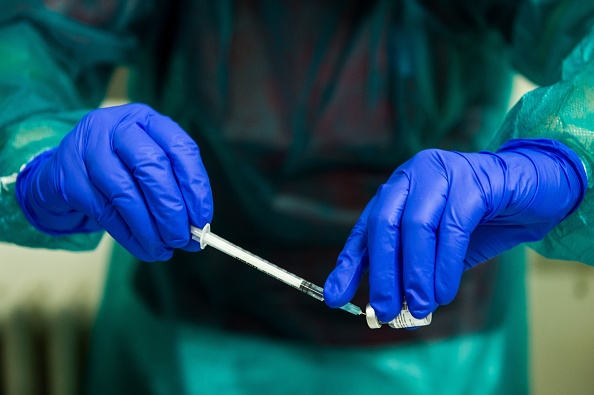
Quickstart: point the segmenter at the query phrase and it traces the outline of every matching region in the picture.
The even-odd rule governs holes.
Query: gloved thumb
[[[336,267],[330,274],[327,279],[324,286],[324,300],[329,307],[336,308],[342,307],[349,302],[354,296],[364,275],[365,275],[369,267],[369,256],[367,246],[367,222],[368,216],[377,198],[373,198],[368,204],[358,220],[345,244],[343,249],[338,258]]]

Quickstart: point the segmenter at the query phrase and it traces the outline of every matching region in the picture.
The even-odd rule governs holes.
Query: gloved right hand
[[[191,239],[190,225],[201,227],[212,220],[213,202],[209,180],[196,144],[175,122],[143,104],[129,104],[123,106],[100,109],[90,112],[66,135],[57,148],[38,155],[21,171],[17,179],[16,192],[19,203],[26,217],[37,229],[56,236],[104,229],[118,242],[139,259],[146,261],[167,260],[171,258],[174,247],[196,252],[201,247]]]
[[[579,206],[587,190],[587,176],[580,157],[568,147],[557,141],[545,139],[515,139],[507,142],[496,152],[465,153],[433,149],[420,152],[397,169],[369,203],[356,224],[339,257],[337,266],[324,284],[324,300],[331,307],[341,307],[352,299],[365,272],[369,270],[370,303],[381,322],[389,322],[399,314],[405,300],[413,317],[420,319],[453,300],[458,290],[463,272],[522,243],[541,239]]]

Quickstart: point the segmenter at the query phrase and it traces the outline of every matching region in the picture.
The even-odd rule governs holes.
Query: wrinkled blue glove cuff
[[[39,202],[40,197],[33,190],[40,190],[38,183],[43,181],[39,175],[40,168],[45,162],[51,158],[57,148],[54,148],[43,152],[32,159],[19,174],[16,181],[15,190],[16,198],[27,220],[38,230],[53,236],[62,236],[77,233],[91,233],[102,229],[82,213],[67,208],[61,212],[58,207],[52,206],[58,210],[53,213],[47,211]],[[53,227],[49,228],[41,224],[50,223]],[[45,207],[51,206],[46,203]]]
[[[576,153],[564,144],[556,140],[544,139],[511,139],[506,142],[498,149],[497,153],[516,151],[526,149],[539,151],[553,156],[557,158],[565,171],[571,171],[576,177],[580,185],[579,189],[572,189],[579,192],[579,196],[577,196],[574,205],[564,218],[572,214],[579,206],[583,200],[587,191],[588,181],[587,175],[582,161]]]

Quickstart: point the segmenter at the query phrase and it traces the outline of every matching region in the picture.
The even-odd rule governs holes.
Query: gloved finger
[[[86,175],[82,176],[82,167],[74,167],[71,176],[75,178],[79,181],[76,185],[78,189],[76,194],[68,194],[73,198],[70,202],[73,208],[85,213],[88,217],[94,220],[104,229],[120,244],[136,257],[147,262],[159,260],[167,260],[171,258],[172,252],[162,248],[155,248],[151,245],[141,244],[130,229],[127,223],[117,210],[101,192],[90,180]]]
[[[136,206],[145,201],[148,209],[153,218],[159,234],[164,243],[170,247],[177,248],[186,246],[190,239],[188,213],[166,153],[135,123],[126,125],[125,129],[117,128],[113,135],[113,149],[115,153],[122,161],[131,173],[142,193],[144,199],[137,201]]]
[[[388,322],[397,316],[401,310],[403,302],[401,254],[401,221],[403,210],[407,200],[409,189],[408,177],[401,172],[397,172],[387,183],[381,186],[377,194],[377,201],[370,214],[368,222],[368,232],[369,264],[370,304],[374,309],[379,320],[384,322]]]
[[[436,306],[434,289],[436,248],[436,234],[445,208],[448,190],[448,180],[440,164],[429,165],[429,171],[411,178],[411,187],[402,218],[402,257],[404,294],[411,313],[415,318],[423,318],[435,310]],[[434,157],[429,157],[428,160],[439,161]]]
[[[450,303],[454,298],[458,290],[462,274],[464,270],[464,259],[466,255],[471,234],[479,223],[484,213],[483,203],[480,195],[469,192],[468,186],[472,184],[464,180],[450,179],[450,187],[448,199],[441,222],[438,229],[437,254],[435,268],[435,279],[434,290],[436,303],[442,305]],[[455,189],[452,185],[458,185]]]
[[[166,153],[170,161],[189,214],[190,223],[201,228],[212,221],[213,209],[213,199],[209,179],[201,158],[199,148],[196,144],[179,125],[169,118],[157,113],[150,113],[147,118],[145,131]]]
[[[97,220],[100,224],[113,238],[133,255],[137,258],[145,262],[164,261],[170,260],[173,254],[173,249],[164,248],[160,250],[158,254],[154,252],[147,252],[143,245],[138,241],[114,206],[107,204],[104,208],[101,217]]]
[[[376,200],[375,196],[367,205],[351,232],[338,258],[336,267],[330,274],[327,279],[324,286],[324,300],[329,307],[338,308],[343,306],[349,302],[354,296],[359,285],[369,266],[369,259],[367,245],[367,220],[372,207]]]
[[[128,170],[121,161],[111,150],[109,144],[96,144],[94,150],[90,150],[85,160],[84,167],[87,171],[89,180],[107,199],[111,206],[115,208],[136,240],[142,245],[144,250],[153,258],[148,260],[155,260],[164,255],[168,249],[161,237],[154,220],[146,205],[144,197],[138,185]],[[66,194],[72,196],[77,195],[81,200],[86,199],[80,190]]]
[[[195,240],[191,239],[187,245],[183,247],[181,247],[182,250],[190,252],[197,252],[202,250],[201,246],[200,248],[200,243],[196,242]]]

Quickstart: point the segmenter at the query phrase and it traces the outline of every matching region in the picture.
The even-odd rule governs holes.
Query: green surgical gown
[[[322,285],[362,208],[395,168],[423,148],[467,150],[494,149],[509,138],[543,137],[560,140],[581,155],[592,187],[594,119],[594,1],[544,0],[240,1],[67,1],[1,0],[0,31],[0,240],[26,246],[78,250],[94,248],[102,234],[80,234],[57,238],[37,232],[23,217],[14,195],[14,179],[20,168],[37,154],[56,145],[84,114],[100,104],[114,67],[125,64],[131,70],[130,97],[150,105],[177,121],[197,141],[212,184],[215,207],[212,231],[313,282]],[[369,330],[362,319],[328,307],[209,248],[199,253],[176,253],[170,262],[141,263],[116,246],[92,339],[85,389],[86,394],[303,393],[511,394],[528,392],[524,252],[519,248],[465,273],[456,301],[436,310],[431,326],[413,331]],[[550,257],[594,263],[589,241],[593,238],[594,198],[590,187],[580,208],[532,247]],[[540,85],[505,115],[512,73],[515,69]],[[366,289],[361,289],[355,302],[366,304]]]

